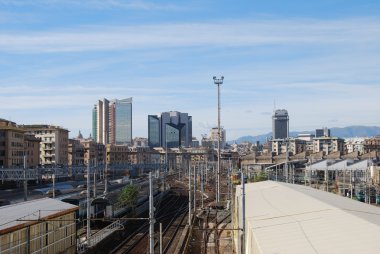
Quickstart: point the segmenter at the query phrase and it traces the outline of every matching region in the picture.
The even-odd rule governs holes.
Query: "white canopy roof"
[[[336,253],[354,254],[361,253],[380,253],[379,241],[380,237],[380,208],[356,201],[330,193],[304,186],[266,181],[246,185],[246,222],[247,234],[246,249],[247,253],[271,253],[292,254],[323,253],[327,254]],[[237,186],[237,195],[240,195],[240,188]]]

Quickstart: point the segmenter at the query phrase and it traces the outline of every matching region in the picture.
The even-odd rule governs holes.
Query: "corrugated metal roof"
[[[262,253],[300,254],[313,253],[380,253],[379,241],[380,237],[380,208],[356,201],[330,193],[304,186],[266,181],[246,185],[246,216],[247,238],[246,247],[247,253],[251,253],[255,249]],[[237,195],[241,194],[238,186]]]
[[[28,201],[11,205],[0,207],[0,233],[5,230],[16,227],[18,227],[32,223],[34,223],[39,219],[44,219],[54,217],[54,215],[62,214],[66,211],[75,210],[79,207],[71,204],[70,204],[57,200],[49,198],[40,199]]]

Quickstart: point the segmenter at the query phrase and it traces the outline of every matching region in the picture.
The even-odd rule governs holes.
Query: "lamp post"
[[[217,84],[218,100],[218,145],[217,164],[217,190],[216,201],[219,202],[220,200],[220,141],[221,137],[220,122],[220,87],[223,83],[224,77],[222,76],[218,78],[215,76],[213,77],[214,83],[216,86]]]

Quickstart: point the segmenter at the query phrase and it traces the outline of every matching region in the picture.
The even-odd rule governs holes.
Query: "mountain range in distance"
[[[346,127],[340,128],[335,127],[330,129],[331,132],[331,136],[343,138],[364,137],[372,137],[380,134],[380,127],[374,126],[350,126]],[[268,132],[270,133],[254,136],[242,136],[235,140],[230,141],[227,143],[231,144],[235,143],[239,144],[243,142],[249,142],[254,143],[257,141],[264,144],[266,140],[272,137],[272,132]],[[292,131],[289,133],[290,137],[296,137],[301,133],[305,134],[307,133],[311,134],[315,134],[315,130],[311,131]]]

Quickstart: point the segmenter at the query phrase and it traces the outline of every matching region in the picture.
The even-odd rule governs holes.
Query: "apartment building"
[[[345,152],[344,139],[343,139],[336,137],[317,137],[319,138],[314,138],[313,141],[314,153],[323,152],[325,156],[326,155],[327,155],[334,152],[339,152],[343,153]]]
[[[27,132],[42,140],[39,147],[40,152],[40,156],[39,161],[41,165],[68,165],[68,135],[69,131],[61,127],[52,125],[24,125],[20,126]]]
[[[370,138],[365,140],[364,143],[364,149],[365,153],[367,153],[375,151],[380,152],[380,135],[377,136],[372,138]]]
[[[16,123],[4,119],[0,119],[0,167],[6,167],[4,168],[15,167],[23,167],[24,163],[24,135],[25,131],[17,126]]]

